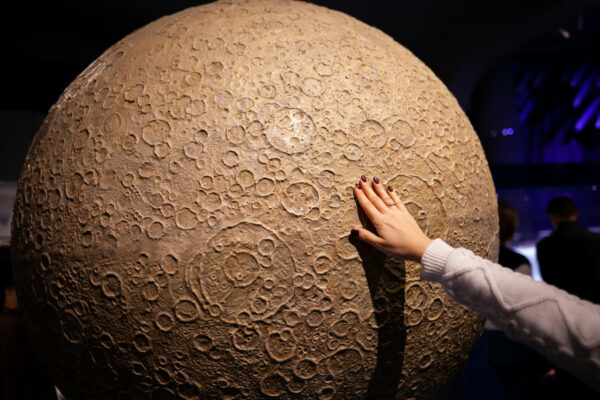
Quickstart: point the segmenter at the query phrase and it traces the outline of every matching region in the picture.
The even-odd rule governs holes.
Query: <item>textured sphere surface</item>
[[[427,234],[496,258],[497,216],[493,183],[478,138],[452,95],[424,64],[385,34],[344,14],[306,3],[283,1],[216,2],[164,17],[134,32],[107,50],[72,83],[52,109],[34,140],[21,175],[13,222],[13,252],[19,295],[38,346],[46,356],[57,384],[69,399],[242,399],[277,398],[328,399],[433,398],[460,368],[482,328],[478,316],[450,300],[439,285],[419,281],[419,263],[389,258],[347,238],[350,230],[362,220],[351,189],[361,175],[378,175],[385,184],[393,186]]]

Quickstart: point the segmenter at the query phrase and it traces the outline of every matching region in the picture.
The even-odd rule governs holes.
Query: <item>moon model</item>
[[[419,281],[419,263],[392,259],[348,239],[349,230],[361,222],[352,188],[361,175],[376,176],[396,190],[427,234],[493,259],[497,253],[496,198],[487,162],[474,130],[452,95],[423,63],[384,33],[341,13],[303,2],[266,0],[262,1],[222,1],[189,9],[155,21],[117,42],[80,74],[51,109],[31,146],[20,178],[13,223],[13,254],[19,295],[36,344],[50,366],[53,377],[68,399],[382,399],[435,398],[462,366],[481,330],[480,317],[451,301],[439,285]]]

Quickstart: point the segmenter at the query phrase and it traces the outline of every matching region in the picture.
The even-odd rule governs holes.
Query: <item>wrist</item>
[[[422,267],[420,275],[421,279],[436,282],[441,282],[446,268],[446,264],[450,254],[454,249],[450,246],[440,239],[435,239],[430,243],[421,259],[421,265]]]
[[[424,236],[420,242],[418,247],[417,248],[415,256],[420,262],[426,250],[433,240],[428,238],[429,237]]]

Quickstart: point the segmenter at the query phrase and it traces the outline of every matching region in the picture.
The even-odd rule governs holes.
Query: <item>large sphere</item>
[[[419,281],[419,263],[390,259],[348,239],[349,230],[360,223],[352,188],[361,175],[376,176],[395,188],[430,237],[441,237],[456,246],[465,246],[486,257],[495,258],[497,225],[495,192],[478,138],[452,95],[425,65],[385,34],[344,14],[303,2],[273,1],[219,2],[186,10],[147,25],[111,47],[72,83],[52,109],[32,144],[19,183],[13,227],[13,251],[19,295],[39,349],[45,354],[57,384],[69,399],[167,399],[255,399],[268,397],[313,399],[432,398],[461,367],[480,331],[480,318],[450,300],[439,285]]]

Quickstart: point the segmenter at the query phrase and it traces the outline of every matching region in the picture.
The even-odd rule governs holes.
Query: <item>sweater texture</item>
[[[422,258],[421,279],[441,283],[448,294],[456,301],[469,307],[492,322],[496,326],[501,329],[512,339],[528,345],[547,357],[553,363],[600,391],[600,306],[581,299],[562,290],[542,282],[535,281],[532,277],[517,273],[476,255],[472,252],[463,248],[454,249],[440,239],[436,239],[427,248]]]

